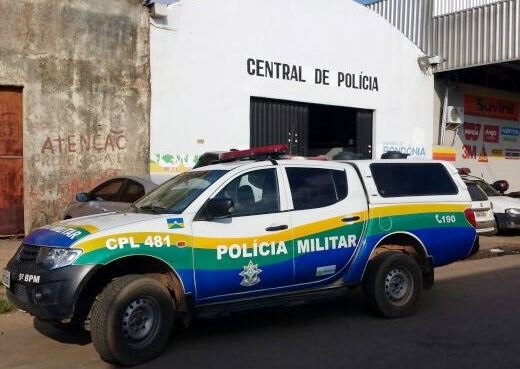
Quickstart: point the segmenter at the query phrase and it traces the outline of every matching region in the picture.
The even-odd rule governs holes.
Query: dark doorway
[[[0,196],[0,236],[23,234],[24,230],[23,202],[23,167],[22,102],[22,88],[6,87],[0,86]]]
[[[373,112],[368,110],[337,106],[316,104],[252,97],[250,104],[250,141],[251,147],[255,147],[274,144],[286,143],[292,155],[312,156],[326,155],[330,158],[372,158],[372,120]]]

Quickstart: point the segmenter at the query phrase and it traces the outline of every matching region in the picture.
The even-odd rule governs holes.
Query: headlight
[[[520,215],[520,209],[512,208],[510,209],[506,209],[505,212],[507,214],[516,215]]]
[[[55,248],[41,247],[36,260],[37,267],[42,267],[46,269],[51,270],[67,266],[73,263],[83,251],[75,249]]]

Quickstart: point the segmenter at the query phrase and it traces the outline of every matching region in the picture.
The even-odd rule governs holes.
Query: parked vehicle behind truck
[[[492,204],[496,224],[497,232],[503,231],[516,230],[520,229],[520,199],[504,195],[509,186],[506,180],[495,181],[492,185],[478,177],[470,175],[466,167],[459,170],[464,181],[472,183],[478,186],[488,197]]]
[[[402,160],[335,162],[283,159],[284,148],[276,147],[220,154],[220,162],[178,175],[135,203],[131,211],[72,219],[38,229],[27,236],[3,273],[3,280],[10,301],[40,319],[78,324],[87,323],[95,348],[103,359],[111,363],[132,365],[144,362],[158,355],[167,343],[172,327],[193,314],[221,314],[240,309],[287,304],[343,294],[351,287],[362,285],[369,305],[379,316],[397,318],[414,314],[422,291],[434,284],[434,268],[466,258],[478,250],[475,221],[467,188],[454,167],[444,162]]]

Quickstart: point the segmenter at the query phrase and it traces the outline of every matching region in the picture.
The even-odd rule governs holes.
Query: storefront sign
[[[472,95],[464,95],[464,111],[465,115],[486,117],[495,118],[506,120],[519,121],[520,102],[516,101],[502,99]]]
[[[516,149],[506,149],[505,152],[505,158],[508,159],[512,159],[516,160],[520,159],[520,150]]]
[[[480,134],[481,124],[464,122],[464,134],[467,141],[477,141],[479,138]]]
[[[481,150],[481,152],[478,159],[478,162],[488,162],[488,158],[486,150],[484,146],[483,146]]]
[[[259,77],[305,83],[313,83],[317,85],[336,85],[334,86],[360,90],[379,91],[379,82],[378,77],[364,74],[364,72],[355,73],[348,71],[338,71],[336,72],[321,68],[313,68],[313,72],[306,76],[304,66],[265,60],[260,59],[248,58],[246,64],[246,70],[249,75]]]
[[[502,127],[501,131],[502,139],[503,141],[508,142],[517,142],[520,135],[520,130],[519,128],[507,127]]]
[[[499,141],[499,137],[500,127],[495,125],[484,125],[484,142],[498,143]]]
[[[407,154],[412,157],[426,157],[426,152],[425,148],[421,146],[417,146],[407,145],[406,143],[399,141],[383,141],[383,153],[391,151],[396,151],[405,154]]]
[[[496,158],[500,158],[504,157],[504,150],[502,149],[492,149],[491,154],[491,156]]]
[[[454,147],[438,146],[434,146],[433,148],[432,157],[435,160],[456,161],[456,151]]]
[[[465,159],[476,159],[476,153],[477,149],[476,146],[472,145],[468,145],[464,144],[462,148],[462,158]]]

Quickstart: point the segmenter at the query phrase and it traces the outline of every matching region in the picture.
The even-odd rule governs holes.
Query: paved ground
[[[388,320],[376,318],[366,311],[360,291],[356,290],[343,300],[270,311],[249,312],[212,320],[196,320],[194,326],[184,332],[175,333],[164,355],[142,368],[270,368],[355,368],[417,368],[503,369],[520,368],[518,333],[520,329],[520,255],[511,255],[460,262],[436,270],[436,286],[423,294],[419,311],[414,317],[397,320]],[[16,312],[0,316],[0,367],[12,369],[33,368],[51,369],[70,368],[111,368],[98,358],[88,336],[60,332],[46,324],[36,322],[25,313]],[[483,239],[484,248],[514,246],[518,237]]]
[[[198,320],[193,327],[174,336],[164,354],[142,368],[269,368],[355,368],[413,368],[508,369],[520,367],[520,360],[518,339],[520,307],[520,256],[506,256],[456,263],[438,270],[436,287],[424,293],[418,314],[407,319],[389,320],[375,318],[365,310],[359,291],[355,291],[347,298],[333,302],[260,312],[250,312],[213,320]],[[109,368],[110,366],[100,361],[86,335],[63,334],[44,324],[36,323],[22,312],[0,316],[0,352],[2,367],[11,369],[34,368],[50,369],[71,368]]]

